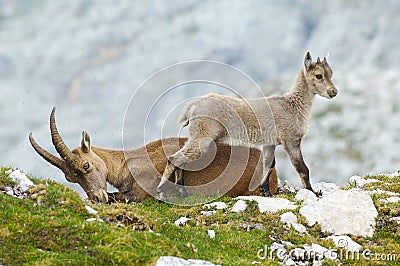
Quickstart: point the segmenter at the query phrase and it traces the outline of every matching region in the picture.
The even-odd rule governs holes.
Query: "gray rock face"
[[[316,202],[304,206],[300,209],[300,213],[306,218],[309,226],[313,226],[316,223],[320,224],[322,231],[337,235],[348,235],[370,237],[374,234],[375,219],[378,213],[369,195],[366,193],[355,190],[339,190],[325,196]]]
[[[128,101],[140,84],[157,71],[172,64],[195,59],[210,59],[230,64],[247,74],[264,88],[266,95],[283,93],[291,84],[300,67],[305,50],[310,48],[314,57],[323,56],[330,51],[335,82],[341,91],[340,98],[327,102],[317,100],[313,109],[314,116],[304,146],[304,152],[310,165],[314,183],[320,178],[344,185],[346,177],[361,170],[365,172],[389,171],[398,160],[398,147],[386,143],[396,143],[400,129],[398,99],[392,95],[400,95],[400,77],[398,63],[400,59],[399,41],[400,23],[392,23],[398,19],[399,1],[315,1],[311,0],[253,1],[135,1],[83,1],[75,0],[53,1],[0,1],[0,17],[2,25],[0,36],[0,76],[1,80],[0,121],[9,128],[0,131],[0,164],[5,165],[16,164],[35,176],[54,177],[60,182],[65,182],[63,173],[43,160],[27,145],[27,135],[31,130],[39,142],[47,148],[53,148],[49,139],[48,116],[53,105],[58,108],[57,120],[64,140],[72,148],[78,145],[83,127],[91,134],[95,146],[121,149],[121,125]],[[184,86],[152,109],[153,119],[146,130],[146,142],[165,136],[179,135],[176,119],[183,108],[176,103],[216,90],[216,86],[208,87],[203,84],[199,90]],[[157,97],[164,94],[165,82],[144,92],[135,106],[142,115],[126,120],[129,131],[135,132],[130,143],[125,143],[124,147],[134,148],[144,145],[144,115]],[[278,170],[281,176],[288,176],[300,186],[299,179],[286,154],[277,154]],[[255,97],[258,92],[239,85],[238,93],[247,98]],[[354,31],[348,31],[348,25],[354,25]],[[161,135],[160,127],[165,119],[163,130]],[[84,195],[83,191],[69,184]]]

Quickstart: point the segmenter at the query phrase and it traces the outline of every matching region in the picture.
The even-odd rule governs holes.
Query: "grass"
[[[326,235],[319,230],[319,226],[307,227],[309,235],[301,235],[279,222],[279,216],[283,211],[273,214],[260,214],[256,204],[252,201],[244,213],[232,213],[227,210],[218,210],[214,216],[206,217],[200,214],[202,206],[180,206],[161,203],[154,199],[132,204],[88,204],[100,212],[96,215],[86,213],[85,204],[76,192],[54,181],[33,179],[34,183],[44,185],[40,196],[33,199],[31,195],[21,200],[0,192],[0,264],[5,265],[154,265],[160,256],[170,255],[188,259],[202,259],[224,265],[251,265],[254,260],[265,265],[279,265],[276,255],[271,259],[260,260],[257,256],[257,252],[276,241],[288,241],[298,247],[308,244],[316,243],[328,248],[335,248],[332,241],[323,239]],[[379,201],[381,196],[376,196],[373,200],[379,212],[376,233],[372,238],[352,238],[373,252],[398,254],[400,260],[400,233],[399,226],[388,219],[393,216],[400,216],[400,207],[396,204],[387,204]],[[371,176],[394,184],[384,186],[388,191],[400,192],[398,185],[400,180]],[[376,265],[379,261],[364,260],[343,260],[345,264],[357,265],[361,263],[365,265]],[[5,173],[6,168],[0,168],[0,186],[13,185]],[[184,227],[176,227],[172,222],[183,216],[191,218]],[[231,207],[235,201],[228,197],[219,198]],[[216,239],[211,239],[206,232],[210,229],[216,230]],[[335,265],[338,263],[326,259],[323,265]],[[86,219],[95,217],[104,221],[87,222]],[[293,200],[294,194],[278,195]],[[305,223],[305,219],[295,210],[300,222]],[[261,225],[261,229],[248,230],[255,225]],[[369,184],[367,189],[373,189],[375,184]]]

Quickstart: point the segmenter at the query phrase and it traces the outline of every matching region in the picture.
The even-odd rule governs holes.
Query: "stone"
[[[97,212],[99,211],[95,210],[89,206],[87,205],[85,205],[85,208],[89,214],[94,214],[95,215],[99,213]]]
[[[349,251],[355,252],[359,252],[362,247],[361,245],[351,239],[349,236],[345,235],[337,235],[333,236],[329,236],[328,239],[332,239],[336,247],[343,248]]]
[[[183,226],[185,225],[187,221],[192,220],[186,217],[182,217],[178,219],[173,223],[177,226]]]
[[[400,170],[396,171],[392,173],[388,174],[383,174],[390,178],[392,178],[400,176]]]
[[[285,180],[283,184],[282,189],[285,192],[296,192],[296,189],[292,186],[288,180]]]
[[[292,210],[297,208],[297,205],[296,205],[292,202],[286,199],[282,198],[273,198],[258,196],[240,196],[235,198],[236,200],[255,201],[258,203],[258,207],[260,212],[263,213],[267,212],[274,213],[280,210],[284,210],[287,209]]]
[[[195,259],[189,259],[187,260],[180,258],[172,256],[162,256],[157,260],[156,265],[157,266],[185,266],[189,265],[192,266],[214,266],[217,264],[214,264],[208,261]]]
[[[332,183],[322,182],[317,183],[313,184],[313,188],[315,192],[320,191],[322,192],[322,195],[328,194],[333,192],[339,190],[339,188],[336,184]]]
[[[377,217],[378,213],[369,195],[366,193],[352,189],[353,190],[339,190],[331,193],[325,196],[314,203],[301,207],[299,212],[306,218],[309,226],[313,226],[316,222],[321,225],[321,230],[328,233],[339,235],[348,235],[370,237],[374,234],[375,218]]]
[[[290,259],[287,259],[284,263],[285,266],[291,266],[296,265],[296,263],[293,259],[289,258]]]
[[[206,217],[209,217],[215,214],[216,212],[216,210],[212,210],[208,211],[203,211],[199,212],[202,213],[200,214]]]
[[[349,179],[349,183],[354,184],[359,188],[363,188],[366,184],[373,183],[382,182],[382,181],[375,179],[364,179],[360,176],[356,175],[354,175]]]
[[[311,191],[307,189],[300,189],[297,193],[295,197],[295,200],[298,201],[303,201],[303,205],[306,205],[314,202],[318,199],[316,195]]]
[[[213,239],[214,239],[216,235],[214,230],[208,230],[207,232],[210,238]]]
[[[283,244],[277,243],[278,242],[273,242],[270,247],[270,251],[276,254],[279,259],[282,260],[286,258],[287,252]]]
[[[380,201],[387,203],[398,203],[400,201],[400,197],[396,196],[397,197],[389,197],[384,199],[380,199]]]
[[[379,189],[375,189],[370,191],[371,190],[365,191],[365,192],[371,195],[374,194],[385,194],[391,196],[397,196],[400,194],[393,192],[384,190],[377,188]]]
[[[302,233],[306,233],[307,231],[306,227],[303,225],[298,223],[297,221],[297,217],[294,213],[290,212],[286,212],[288,213],[282,213],[284,214],[280,215],[280,221],[287,224],[289,226],[293,227],[297,232]]]
[[[35,186],[35,184],[23,173],[18,170],[15,170],[10,173],[9,172],[9,177],[16,183],[19,190],[23,192],[27,191],[30,187]]]
[[[208,209],[212,208],[219,209],[224,209],[228,207],[226,203],[222,202],[214,202],[207,204],[203,205],[203,208],[208,208]]]
[[[101,219],[97,218],[89,218],[85,220],[88,222],[95,222],[93,221],[105,222]]]
[[[280,221],[282,222],[290,225],[290,224],[298,222],[297,221],[297,217],[294,213],[290,212],[287,212],[280,215]]]
[[[388,220],[391,221],[396,221],[399,225],[400,223],[400,217],[392,217]]]
[[[243,200],[239,200],[233,205],[232,210],[230,211],[235,212],[237,213],[242,212],[246,210],[247,206],[246,202]]]
[[[295,231],[296,231],[302,234],[307,233],[307,231],[306,227],[302,224],[296,222],[296,223],[291,224],[291,225]]]

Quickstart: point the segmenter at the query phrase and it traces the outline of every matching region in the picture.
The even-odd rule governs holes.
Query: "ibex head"
[[[56,157],[38,145],[30,132],[29,138],[30,142],[37,153],[47,161],[57,167],[65,174],[65,178],[70,182],[79,184],[83,188],[90,200],[102,202],[108,202],[108,197],[106,192],[107,186],[107,181],[108,170],[104,161],[92,151],[89,134],[85,131],[82,132],[82,136],[81,147],[77,147],[72,151],[70,151],[62,139],[57,129],[55,119],[55,108],[53,108],[50,118],[50,126],[52,142],[61,158]]]
[[[313,62],[311,55],[308,50],[304,59],[304,73],[307,84],[312,88],[314,94],[317,94],[321,96],[329,99],[335,97],[339,91],[337,89],[331,80],[332,76],[332,70],[327,61],[326,57],[323,58],[322,63],[319,57],[318,57],[316,62]]]

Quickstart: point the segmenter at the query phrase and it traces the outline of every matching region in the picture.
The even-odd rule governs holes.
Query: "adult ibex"
[[[293,165],[298,173],[305,188],[313,191],[309,178],[309,170],[304,162],[300,146],[303,137],[307,132],[311,115],[311,108],[313,99],[316,94],[330,99],[336,96],[338,91],[331,80],[332,71],[325,57],[321,63],[320,57],[314,63],[309,51],[305,54],[304,67],[300,71],[291,89],[282,96],[265,97],[246,100],[211,93],[188,102],[178,121],[179,125],[183,127],[189,125],[189,138],[184,147],[168,158],[168,162],[157,190],[161,198],[165,196],[164,184],[177,169],[182,168],[189,162],[200,157],[202,152],[206,152],[213,142],[247,146],[262,146],[263,160],[263,176],[260,189],[264,195],[269,195],[271,190],[268,180],[275,161],[275,147],[281,144],[289,156]]]
[[[38,145],[30,132],[29,139],[31,144],[37,153],[47,161],[61,170],[69,182],[78,183],[85,191],[89,199],[101,202],[120,201],[133,202],[156,196],[156,188],[167,163],[167,156],[172,154],[179,150],[186,142],[186,138],[168,138],[152,142],[143,147],[128,151],[103,149],[91,146],[89,134],[83,130],[81,146],[70,151],[62,139],[56,126],[54,107],[50,116],[50,128],[53,145],[61,158],[56,157]],[[225,193],[230,196],[258,194],[258,190],[249,191],[250,181],[254,178],[260,182],[262,175],[261,154],[259,150],[254,149],[231,147],[218,143],[215,156],[210,165],[198,171],[177,171],[178,175],[184,175],[185,185],[189,192],[211,195]],[[113,193],[107,193],[107,181],[120,191]],[[273,186],[276,193],[277,185],[277,176],[274,170]],[[176,188],[171,185],[167,186],[168,192],[173,192]],[[232,183],[231,178],[238,182]]]

